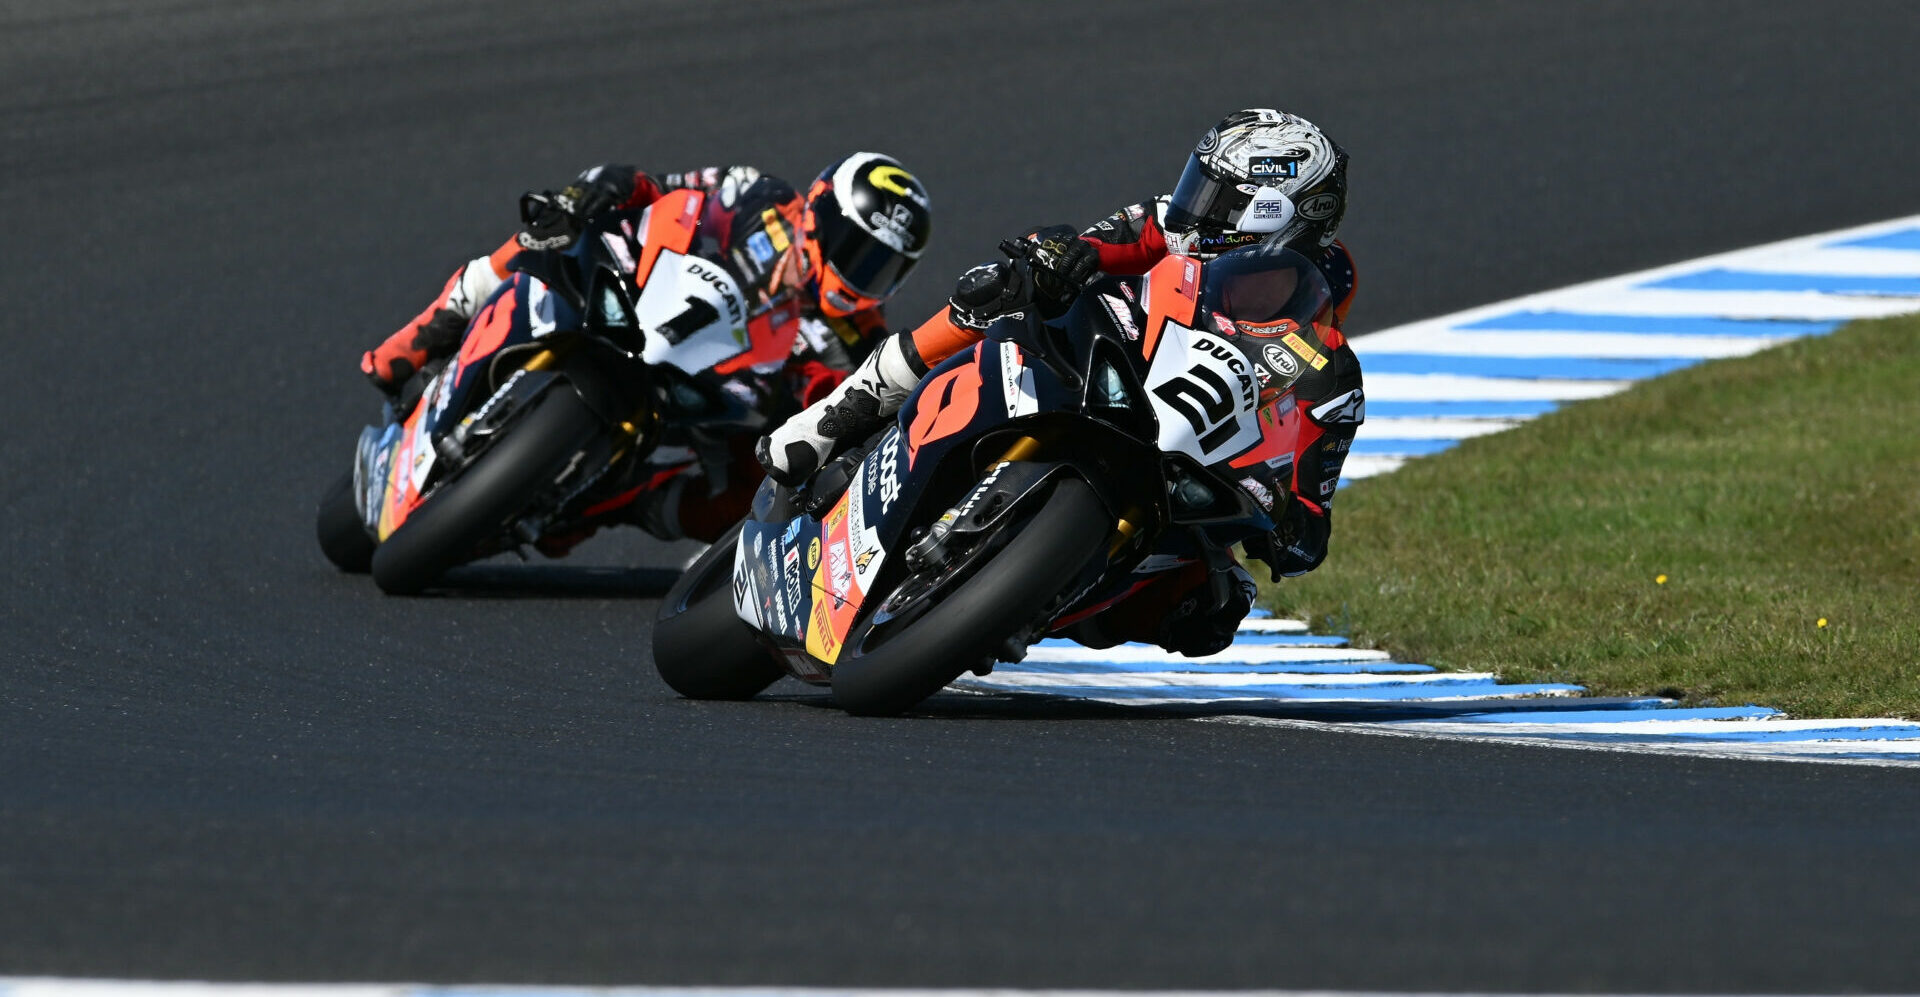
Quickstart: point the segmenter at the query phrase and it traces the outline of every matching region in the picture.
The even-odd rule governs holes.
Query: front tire
[[[423,591],[449,569],[470,559],[476,547],[493,536],[551,485],[577,453],[604,430],[599,420],[574,391],[562,383],[546,391],[527,412],[504,428],[501,439],[478,457],[460,475],[440,486],[372,553],[371,569],[375,582],[387,594],[408,595]]]
[[[653,656],[656,669],[664,683],[683,697],[698,700],[745,700],[754,696],[785,674],[735,611],[731,594],[735,553],[742,526],[737,524],[694,562],[665,597],[653,631]]]
[[[871,650],[860,651],[870,621],[852,633],[831,676],[836,702],[851,714],[877,716],[899,714],[930,696],[980,662],[997,654],[1007,639],[1032,620],[1036,607],[1050,604],[1102,550],[1112,533],[1112,519],[1084,480],[1061,479],[1038,512],[1022,526],[1004,527],[1019,531],[976,572],[938,600],[938,605]]]
[[[319,505],[316,520],[317,539],[324,555],[341,571],[353,574],[366,574],[370,569],[376,542],[365,526],[358,509],[353,488],[354,474],[350,471],[338,478],[324,493]]]

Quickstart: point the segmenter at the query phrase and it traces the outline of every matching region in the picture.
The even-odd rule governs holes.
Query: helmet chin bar
[[[1262,186],[1250,199],[1246,207],[1230,218],[1228,232],[1252,235],[1263,235],[1281,231],[1291,224],[1297,216],[1297,210],[1292,200],[1276,187]],[[1184,255],[1195,255],[1203,236],[1200,228],[1196,227],[1184,232],[1162,230],[1169,252]],[[1211,255],[1226,251],[1216,247],[1205,251]]]
[[[1253,195],[1248,204],[1233,221],[1238,231],[1247,233],[1264,234],[1280,231],[1293,221],[1296,215],[1296,207],[1290,198],[1278,188],[1271,186],[1263,186]]]

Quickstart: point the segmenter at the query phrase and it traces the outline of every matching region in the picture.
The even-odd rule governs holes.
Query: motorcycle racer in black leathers
[[[1331,526],[1331,503],[1346,455],[1365,411],[1359,361],[1339,333],[1357,286],[1351,256],[1335,236],[1346,207],[1346,154],[1310,121],[1272,109],[1249,109],[1229,115],[1201,138],[1172,193],[1122,209],[1078,235],[1063,226],[1029,232],[1033,280],[1022,282],[1006,263],[976,267],[961,278],[948,307],[916,329],[891,336],[836,390],[762,439],[757,454],[771,476],[788,484],[802,481],[838,447],[865,438],[898,408],[930,366],[975,343],[995,319],[1031,307],[1060,307],[1097,272],[1142,274],[1171,252],[1206,259],[1261,243],[1292,247],[1317,264],[1333,293],[1328,376],[1313,378],[1314,396],[1296,398],[1307,415],[1295,447],[1291,503],[1273,513],[1278,526],[1267,539],[1246,546],[1279,576],[1305,574],[1325,559]],[[1137,639],[1190,655],[1214,654],[1228,645],[1253,601],[1253,579],[1236,564],[1230,566],[1233,597],[1219,603],[1207,597],[1213,581],[1203,563],[1169,573],[1109,611],[1076,623],[1071,635],[1092,647]],[[1244,217],[1258,192],[1262,205],[1284,203],[1284,216]]]

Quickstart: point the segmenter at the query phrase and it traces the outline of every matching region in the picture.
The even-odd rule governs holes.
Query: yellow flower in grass
[[[1654,580],[1657,585],[1665,585],[1669,577],[1663,573],[1662,574],[1658,574]]]

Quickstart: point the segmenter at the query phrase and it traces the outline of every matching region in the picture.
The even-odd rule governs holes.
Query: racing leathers
[[[836,448],[864,438],[897,409],[930,367],[981,341],[983,330],[1002,314],[1018,310],[1049,289],[1008,287],[1018,272],[988,264],[962,276],[951,304],[917,328],[893,335],[822,402],[791,419],[762,441],[758,454],[774,477],[797,484]],[[1277,576],[1302,574],[1318,566],[1326,555],[1331,525],[1331,503],[1348,450],[1365,412],[1359,363],[1339,330],[1354,298],[1356,279],[1351,255],[1338,241],[1301,250],[1326,277],[1332,296],[1321,334],[1328,351],[1326,368],[1296,383],[1292,405],[1301,414],[1291,457],[1291,498],[1272,511],[1276,526],[1270,535],[1247,544],[1250,554],[1268,562]],[[1071,636],[1095,647],[1135,639],[1191,655],[1213,654],[1227,646],[1251,605],[1254,589],[1250,575],[1228,557],[1225,564],[1185,561],[1132,591],[1118,604],[1072,622]],[[1162,227],[1166,196],[1119,210],[1078,235],[1097,254],[1099,271],[1123,275],[1144,274],[1169,253]],[[1085,252],[1077,247],[1052,254],[1063,261],[1055,269],[1076,268],[1072,258]],[[1238,246],[1195,247],[1209,256]],[[1047,246],[1052,229],[1027,236]],[[1036,258],[1036,275],[1050,269]],[[1261,503],[1271,508],[1275,496],[1267,495]]]
[[[583,219],[611,211],[637,223],[641,212],[666,192],[695,188],[708,194],[691,251],[725,266],[751,299],[748,323],[771,322],[776,334],[754,340],[793,344],[780,356],[747,355],[721,387],[774,417],[823,398],[885,335],[885,319],[878,306],[842,317],[824,316],[817,307],[800,244],[802,199],[789,184],[749,166],[718,167],[654,176],[625,165],[609,164],[587,170],[567,189],[522,210],[528,225],[490,254],[472,259],[454,272],[437,298],[412,320],[362,357],[361,370],[379,388],[409,408],[423,385],[414,375],[427,365],[456,352],[471,319],[507,279],[522,251],[561,248],[571,243]],[[689,538],[712,541],[746,514],[763,472],[750,457],[750,441],[714,441],[673,473],[659,472],[658,462],[613,501],[596,506],[588,529],[541,544],[544,553],[562,555],[600,524],[630,521],[665,539]]]

